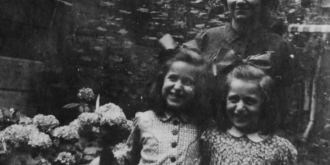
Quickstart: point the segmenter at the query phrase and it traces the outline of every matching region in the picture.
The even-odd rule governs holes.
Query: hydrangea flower
[[[51,163],[47,160],[43,158],[41,159],[40,160],[37,165],[51,165]]]
[[[109,124],[110,126],[115,125],[121,125],[125,123],[126,123],[127,120],[125,115],[120,107],[112,103],[109,103],[99,107],[95,112],[96,113],[100,115],[101,115],[100,123],[103,124]]]
[[[90,88],[84,88],[80,89],[77,95],[79,99],[84,99],[88,101],[89,101],[93,99],[94,99],[95,96],[92,89]]]
[[[31,127],[27,128],[26,126],[20,125],[15,124],[10,126],[5,129],[2,135],[2,137],[0,137],[0,139],[6,142],[8,142],[12,144],[25,143],[27,143],[29,139],[29,135],[30,133],[39,132],[37,128],[35,127]]]
[[[118,144],[114,147],[112,151],[114,155],[114,156],[119,164],[122,165],[126,164],[125,163],[125,155],[127,155],[128,149],[128,147],[126,143],[120,143]]]
[[[79,121],[82,126],[89,125],[95,125],[99,124],[100,120],[99,115],[95,113],[88,113],[87,112],[80,114],[78,117]]]
[[[74,129],[78,131],[81,129],[81,124],[79,120],[80,119],[76,119],[70,123],[69,126]]]
[[[63,164],[68,165],[72,165],[76,162],[75,158],[71,153],[67,152],[63,152],[59,153],[59,154],[55,160],[55,162],[59,162],[58,161],[62,163]]]
[[[49,136],[49,135],[46,134],[42,132],[37,132],[30,134],[28,144],[29,145],[33,147],[49,148],[52,144],[52,142]]]
[[[79,139],[79,137],[78,130],[77,130],[70,126],[62,126],[57,128],[52,132],[52,136],[59,138],[62,138],[66,140],[70,140]]]
[[[33,123],[32,119],[28,117],[24,116],[21,116],[19,120],[19,124],[22,125],[28,125]]]
[[[51,115],[45,116],[41,114],[36,115],[33,119],[33,124],[37,126],[41,131],[46,132],[47,132],[56,127],[59,125],[59,121],[54,117],[56,116]]]

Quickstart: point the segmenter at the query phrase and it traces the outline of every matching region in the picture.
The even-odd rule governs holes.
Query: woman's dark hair
[[[269,28],[273,25],[274,21],[273,14],[274,16],[274,11],[277,10],[278,4],[279,6],[279,1],[277,0],[261,0],[261,12],[260,16],[259,21],[264,27],[268,27]],[[228,11],[228,7],[227,0],[221,0],[224,5],[227,9]]]
[[[208,108],[209,102],[208,103],[209,98],[205,91],[206,85],[206,64],[204,60],[200,55],[198,51],[185,48],[181,47],[174,50],[169,51],[166,55],[171,57],[161,63],[161,66],[155,78],[150,90],[149,97],[151,104],[151,108],[155,111],[157,115],[161,116],[166,108],[166,102],[162,95],[162,89],[165,77],[173,63],[179,61],[185,62],[196,67],[195,88],[194,97],[191,103],[185,107],[186,114],[200,121],[204,119],[210,114],[210,109]]]
[[[271,134],[275,132],[276,126],[276,121],[278,113],[275,107],[275,99],[273,91],[274,83],[271,77],[267,75],[264,71],[250,65],[243,64],[236,67],[227,75],[225,84],[225,88],[223,91],[224,95],[221,99],[220,113],[218,114],[220,118],[218,123],[221,129],[225,130],[231,127],[231,123],[226,114],[226,98],[231,84],[233,80],[237,79],[250,82],[255,82],[258,86],[260,90],[262,95],[263,101],[261,108],[261,115],[257,126],[257,130],[264,134]]]

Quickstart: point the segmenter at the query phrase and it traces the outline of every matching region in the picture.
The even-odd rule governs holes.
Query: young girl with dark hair
[[[272,97],[274,88],[273,87],[273,79],[262,70],[248,64],[242,64],[237,66],[230,71],[226,78],[225,93],[225,97],[222,101],[224,106],[220,109],[219,118],[219,127],[209,129],[203,134],[202,138],[205,150],[203,164],[220,165],[220,164],[229,165],[233,164],[248,165],[255,164],[280,165],[291,165],[296,163],[297,156],[297,152],[294,146],[287,140],[276,135],[275,134],[277,109],[276,111]]]
[[[167,58],[164,62],[156,78],[155,83],[150,93],[152,100],[153,106],[152,110],[137,113],[134,123],[135,127],[127,142],[128,152],[126,159],[128,164],[138,165],[144,165],[151,164],[155,165],[176,164],[197,164],[200,160],[199,140],[208,116],[210,114],[205,106],[207,105],[207,97],[204,92],[205,84],[205,65],[203,60],[199,54],[192,50],[184,48],[177,48],[168,52],[171,58]]]

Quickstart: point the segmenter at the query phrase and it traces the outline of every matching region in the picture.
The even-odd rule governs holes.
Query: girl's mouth
[[[169,94],[170,98],[174,99],[178,99],[182,98],[182,95],[180,94],[175,93],[171,93]]]
[[[247,116],[242,114],[243,115],[234,114],[234,119],[240,122],[243,122],[247,120]]]

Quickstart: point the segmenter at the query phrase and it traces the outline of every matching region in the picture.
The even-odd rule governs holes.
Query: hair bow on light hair
[[[272,70],[271,71],[272,67],[271,55],[275,52],[271,51],[268,51],[264,54],[251,55],[244,59],[239,55],[234,52],[234,51],[230,49],[220,48],[220,49],[217,54],[213,59],[212,68],[213,74],[215,77],[218,73],[227,74],[234,68],[240,65],[247,64],[245,65],[250,65],[257,68],[262,70],[268,74],[271,74]]]

